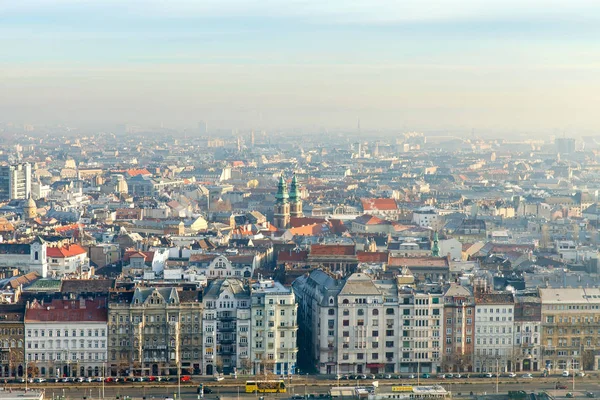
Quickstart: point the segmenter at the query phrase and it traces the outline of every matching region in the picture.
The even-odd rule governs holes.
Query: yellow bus
[[[267,380],[263,381],[246,381],[246,393],[286,393],[286,388],[285,384],[283,380]]]

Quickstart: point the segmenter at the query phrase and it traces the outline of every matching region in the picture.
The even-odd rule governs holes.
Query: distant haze
[[[518,0],[329,0],[169,0],[104,0],[0,1],[0,123],[71,124],[88,126],[123,123],[193,127],[203,119],[210,128],[281,128],[312,127],[353,129],[359,117],[364,129],[476,130],[586,133],[597,133],[600,98],[600,3],[594,1]]]

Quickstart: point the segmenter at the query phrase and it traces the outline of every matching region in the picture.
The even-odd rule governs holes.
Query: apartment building
[[[527,296],[515,295],[514,334],[514,346],[513,353],[514,371],[518,372],[523,371],[538,371],[542,365],[541,342],[541,302],[539,296]]]
[[[475,301],[474,296],[470,287],[452,283],[447,289],[444,295],[444,320],[443,359],[443,370],[449,372],[473,372],[473,361],[475,337]]]
[[[25,356],[26,368],[31,375],[44,377],[61,376],[75,377],[80,376],[102,376],[107,358],[107,311],[105,298],[99,298],[92,300],[82,299],[78,300],[54,300],[48,304],[34,300],[26,306],[24,327],[25,333]]]
[[[480,292],[475,294],[475,309],[476,313],[475,320],[476,335],[475,352],[475,372],[505,372],[513,370],[513,338],[514,320],[514,296],[510,293],[500,293]]]
[[[297,305],[292,290],[270,279],[261,279],[252,287],[251,302],[251,327],[252,331],[251,340],[251,354],[250,359],[253,364],[252,370],[254,374],[269,372],[279,375],[286,375],[295,374],[298,349],[297,344]]]
[[[403,284],[403,277],[386,280],[377,280],[365,273],[355,273],[344,279],[335,279],[322,271],[316,269],[308,276],[299,277],[293,284],[299,306],[299,330],[301,353],[304,348],[310,353],[307,359],[314,361],[321,373],[436,372],[440,370],[441,334],[443,327],[443,306],[441,290],[422,291]]]
[[[234,373],[251,370],[252,366],[250,358],[251,312],[251,305],[250,288],[243,281],[233,278],[212,280],[204,293],[204,309],[202,317],[203,331],[203,370],[205,375],[212,375],[218,373]]]
[[[5,377],[12,377],[23,376],[24,372],[25,349],[24,338],[24,328],[25,304],[2,304],[0,307],[0,376]]]
[[[543,353],[544,368],[551,373],[555,373],[565,370],[600,370],[600,288],[547,288],[539,290],[541,302],[541,349]]]
[[[185,290],[175,287],[136,287],[134,291],[111,291],[108,316],[109,341],[108,350],[108,370],[112,376],[142,375],[141,376],[177,375],[179,367],[182,374],[202,374],[202,332],[201,328],[202,318],[202,292],[194,290]]]
[[[5,165],[0,166],[0,200],[25,199],[29,198],[31,194],[31,165],[28,163],[21,163],[23,164]]]

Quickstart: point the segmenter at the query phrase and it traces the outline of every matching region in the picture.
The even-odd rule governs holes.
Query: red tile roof
[[[139,175],[151,175],[151,173],[146,169],[130,169],[125,171],[129,176],[133,177]]]
[[[357,258],[359,262],[387,262],[388,260],[388,253],[386,252],[372,252],[360,251],[358,252],[357,253]]]
[[[35,322],[107,322],[108,312],[106,305],[106,300],[102,298],[92,300],[85,300],[85,308],[81,308],[81,303],[77,300],[54,300],[48,304],[42,304],[36,301],[25,311],[25,321],[30,323]]]
[[[448,266],[448,261],[446,257],[394,257],[390,256],[388,260],[388,266],[402,267],[406,266],[410,268],[411,267],[444,267]]]
[[[290,220],[290,227],[293,228],[302,226],[315,224],[326,223],[327,221],[326,219],[322,218],[299,217],[298,217],[291,217]]]
[[[83,229],[84,225],[79,223],[76,223],[67,225],[62,226],[54,227],[54,231],[58,233],[62,233],[72,231],[76,231],[80,229],[80,228]]]
[[[153,262],[154,252],[140,252],[136,250],[127,250],[124,255],[123,259],[124,261],[128,261],[132,256],[141,254],[141,255],[145,256],[145,261],[149,262]]]
[[[56,258],[65,258],[77,256],[88,253],[84,248],[77,244],[73,244],[60,247],[47,247],[47,257]]]
[[[277,257],[278,262],[299,262],[306,261],[308,255],[308,251],[303,250],[299,251],[293,250],[287,251],[283,250],[278,253],[278,259]]]
[[[310,256],[321,255],[329,256],[334,255],[343,255],[350,256],[355,255],[355,245],[327,245],[315,244],[311,245],[310,252]]]
[[[368,198],[366,199],[361,199],[362,206],[364,211],[383,211],[398,210],[397,204],[395,200],[390,198]]]

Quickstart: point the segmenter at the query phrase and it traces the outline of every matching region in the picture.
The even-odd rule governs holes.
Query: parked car
[[[102,377],[98,377],[94,380],[97,382],[103,382],[104,380],[104,378]]]
[[[574,394],[572,392],[568,392],[566,395],[567,398],[574,398]]]
[[[411,379],[415,379],[416,377],[416,375],[412,374],[411,374],[406,378]]]
[[[191,380],[191,376],[187,375],[183,375],[182,377],[181,375],[181,382],[190,382]]]
[[[46,382],[46,379],[42,378],[35,378],[34,381],[34,383],[41,383]]]
[[[423,379],[428,379],[432,376],[428,373],[423,373],[421,377]]]
[[[442,374],[438,375],[438,378],[441,379],[446,379],[446,374]]]
[[[525,379],[531,379],[533,378],[532,374],[528,373],[526,373],[521,376],[521,377]]]
[[[84,382],[84,378],[82,377],[77,377],[75,381],[79,383],[80,383]]]
[[[450,373],[449,373],[445,375],[445,378],[450,379],[454,378],[454,374]]]
[[[511,378],[516,378],[517,374],[516,376],[516,373],[512,372],[508,374],[508,377]]]
[[[454,377],[458,379],[463,378],[463,376],[459,373],[457,373]]]
[[[593,392],[589,392],[589,391],[585,393],[586,397],[591,398],[595,398],[595,394]]]
[[[486,373],[485,376],[485,378],[491,378],[494,376],[490,373]]]
[[[562,390],[567,389],[567,385],[563,383],[558,383],[555,385],[555,389],[560,389]]]
[[[585,372],[581,371],[577,373],[578,378],[579,377],[583,377],[585,376]]]
[[[562,373],[562,377],[569,377],[570,375],[569,371],[565,370]]]
[[[359,374],[356,379],[363,379],[361,380],[367,379],[367,375],[363,374]]]

